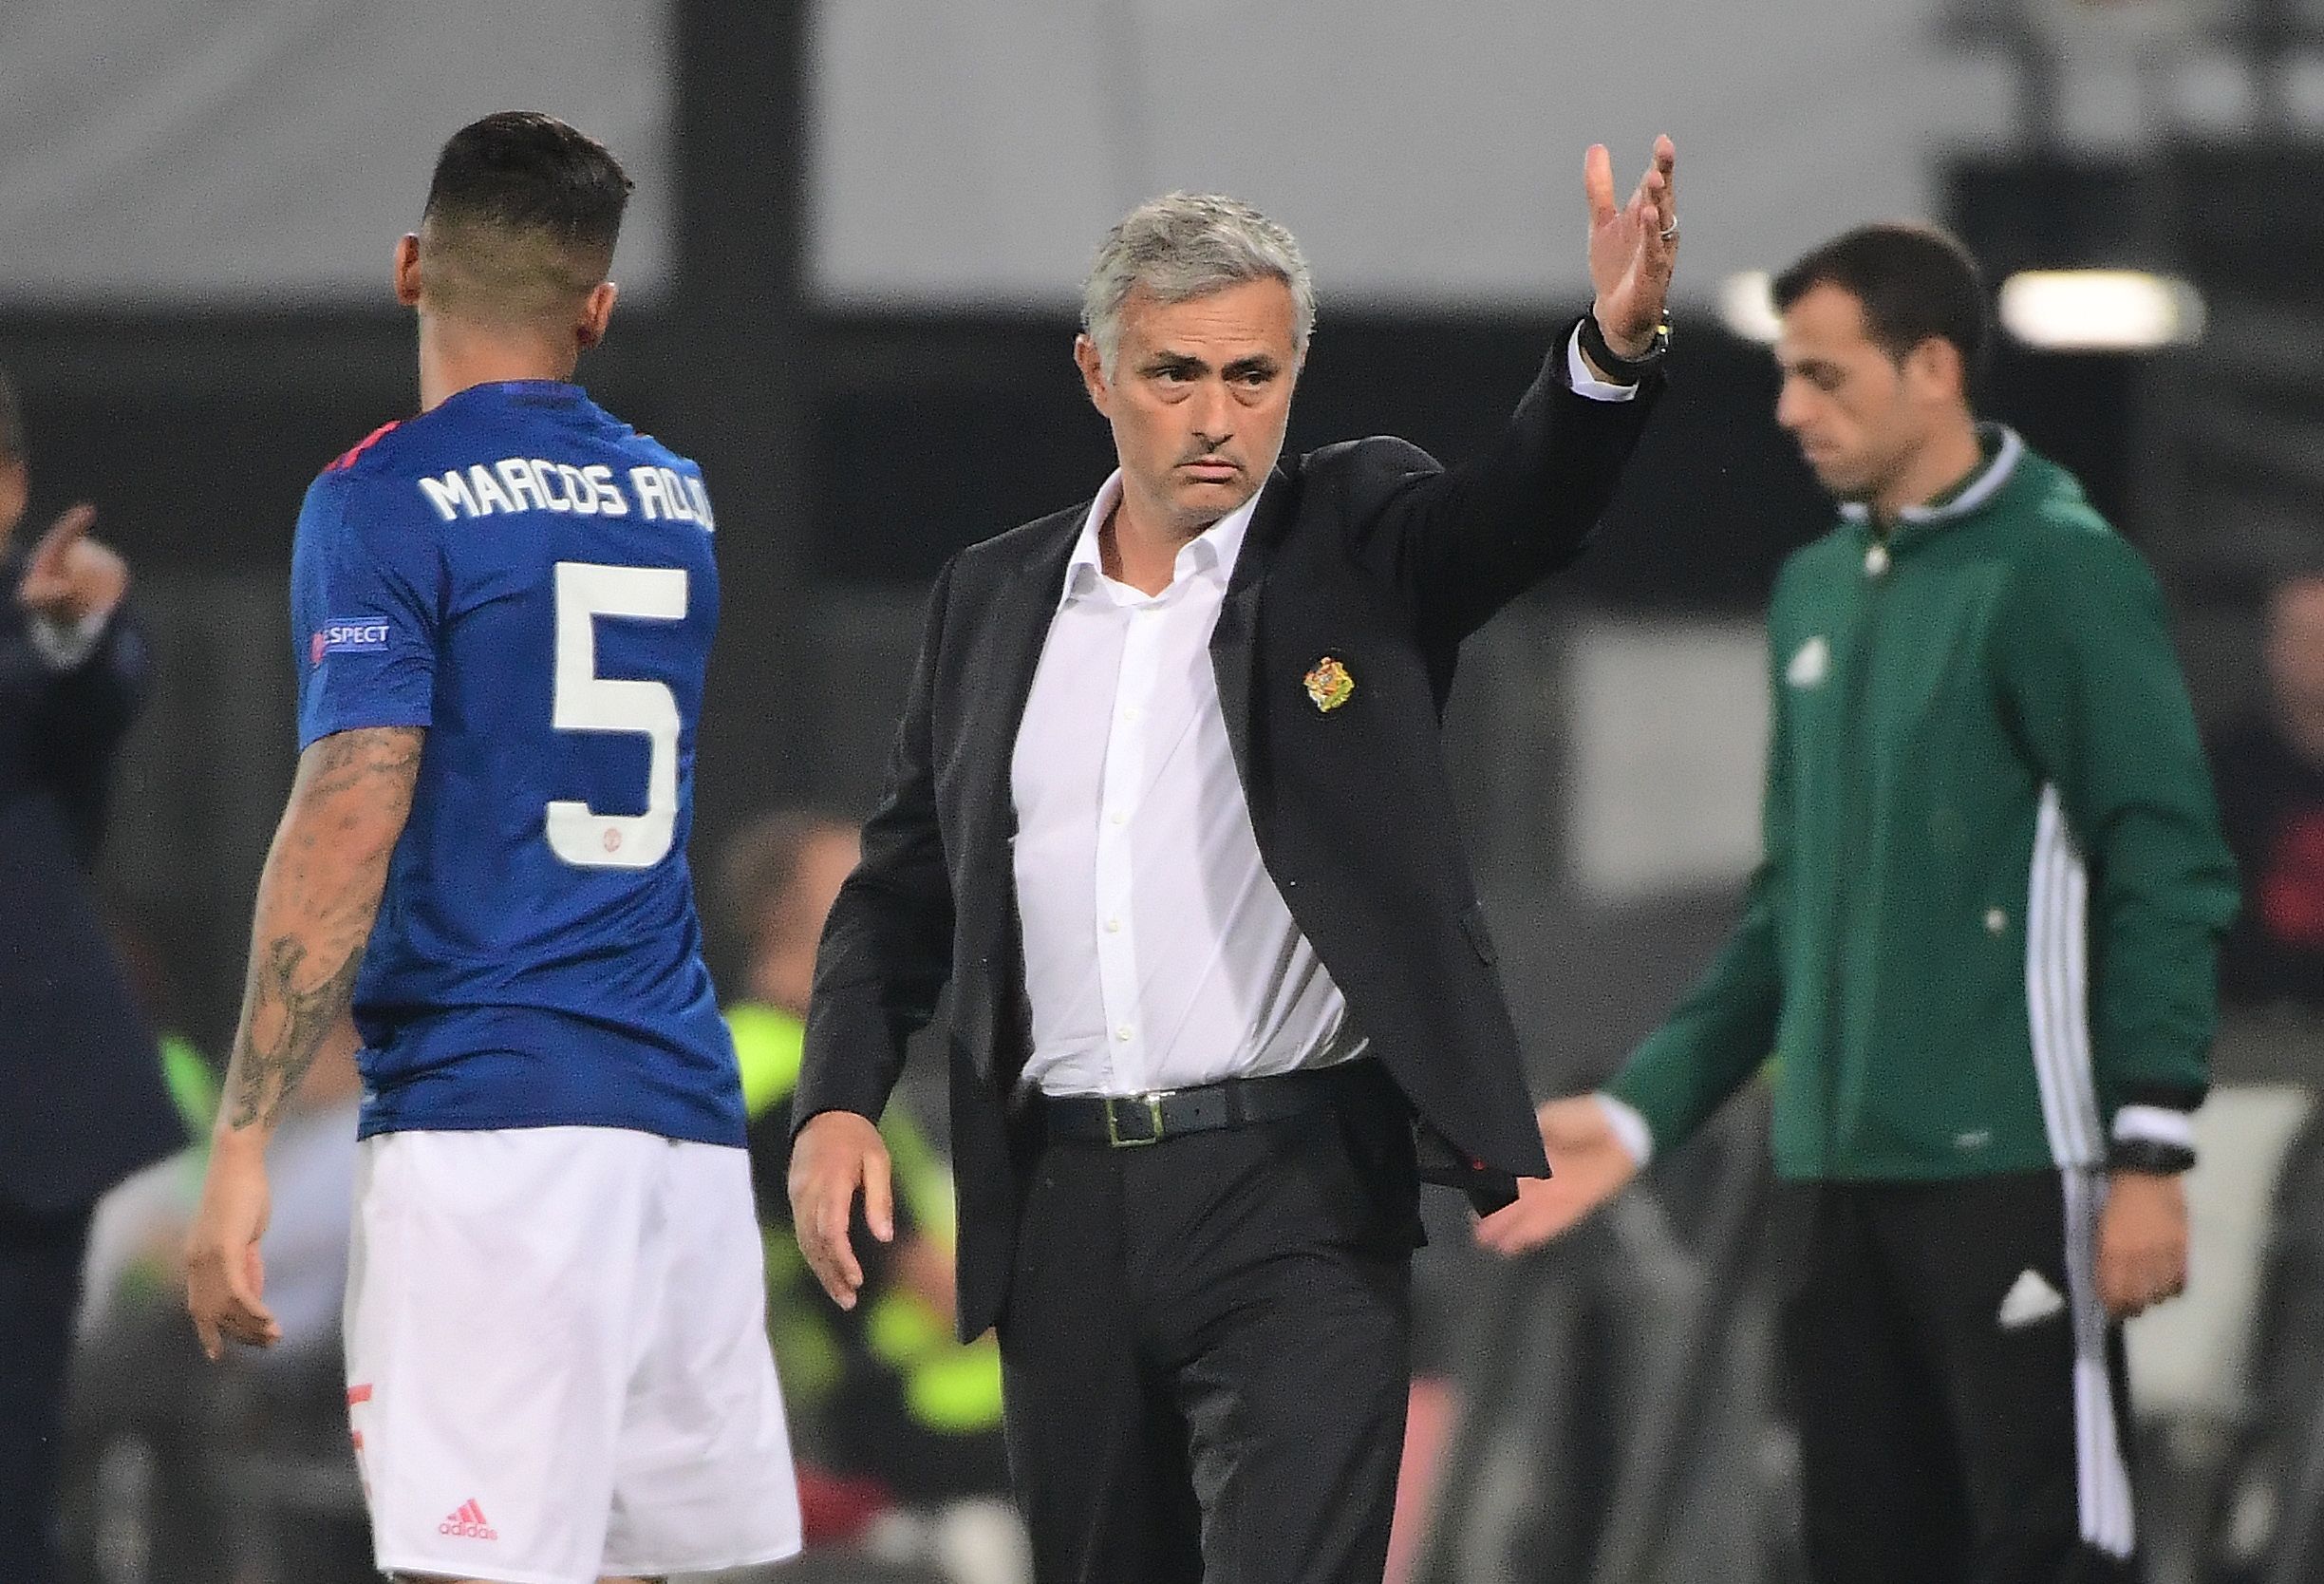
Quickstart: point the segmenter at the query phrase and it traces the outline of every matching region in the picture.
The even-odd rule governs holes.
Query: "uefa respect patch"
[[[373,616],[333,618],[310,635],[310,664],[319,665],[328,654],[384,651],[388,647],[390,625],[385,619]]]

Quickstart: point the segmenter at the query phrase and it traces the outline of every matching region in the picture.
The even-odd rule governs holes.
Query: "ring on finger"
[[[1665,241],[1675,241],[1678,238],[1680,227],[1675,218],[1671,224],[1660,229],[1659,234],[1660,238]]]

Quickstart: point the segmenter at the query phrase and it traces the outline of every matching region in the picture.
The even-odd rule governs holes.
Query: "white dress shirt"
[[[1103,575],[1097,534],[1121,497],[1118,470],[1096,495],[1074,551],[1013,749],[1011,790],[1017,823],[1013,856],[1033,1042],[1022,1081],[1053,1095],[1133,1095],[1330,1065],[1363,1053],[1340,991],[1294,920],[1261,858],[1222,713],[1209,643],[1259,495],[1180,548],[1170,586],[1151,596]],[[1595,400],[1629,400],[1637,391],[1591,378],[1575,340],[1567,349],[1572,388]]]
[[[1014,862],[1034,1039],[1023,1080],[1051,1094],[1136,1094],[1325,1065],[1359,1053],[1342,996],[1291,916],[1260,856],[1220,706],[1209,644],[1258,496],[1181,548],[1169,587],[1151,596],[1103,575],[1097,533],[1121,496],[1118,471],[1095,500],[1072,557],[1013,750]]]

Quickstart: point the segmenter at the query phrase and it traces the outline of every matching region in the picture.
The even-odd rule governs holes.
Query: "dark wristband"
[[[2177,1175],[2191,1169],[2196,1162],[2195,1153],[2185,1146],[2145,1138],[2114,1141],[2108,1152],[2108,1165],[2112,1169],[2164,1176]]]
[[[1614,383],[1637,384],[1667,356],[1671,336],[1667,318],[1659,324],[1647,351],[1638,358],[1625,358],[1612,351],[1593,312],[1584,316],[1579,328],[1580,344],[1586,358]]]

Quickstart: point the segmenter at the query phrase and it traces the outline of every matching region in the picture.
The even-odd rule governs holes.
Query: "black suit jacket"
[[[1547,1172],[1490,939],[1456,829],[1438,730],[1462,639],[1509,600],[1577,554],[1605,504],[1659,392],[1603,404],[1569,390],[1564,339],[1489,454],[1453,471],[1394,438],[1346,443],[1280,463],[1265,484],[1210,642],[1220,699],[1263,860],[1373,1047],[1428,1128],[1478,1180]],[[1004,1301],[1022,1187],[1038,1141],[1014,1095],[1029,1039],[1014,889],[1010,762],[1021,718],[1088,502],[963,550],[939,575],[882,802],[864,828],[864,858],[835,903],[819,953],[795,1117],[839,1108],[877,1117],[901,1071],[905,1043],[951,982],[951,1140],[960,1198],[960,1317],[964,1337],[994,1324]],[[1303,680],[1325,656],[1340,661],[1356,687],[1339,708],[1319,709]]]
[[[0,557],[0,1204],[37,1213],[86,1204],[122,1176],[183,1144],[185,1134],[164,1088],[155,1044],[115,959],[91,896],[87,876],[102,833],[114,752],[142,698],[148,670],[146,649],[129,612],[117,612],[90,658],[67,673],[53,671],[31,646],[28,617],[12,596],[22,577],[21,557]]]

